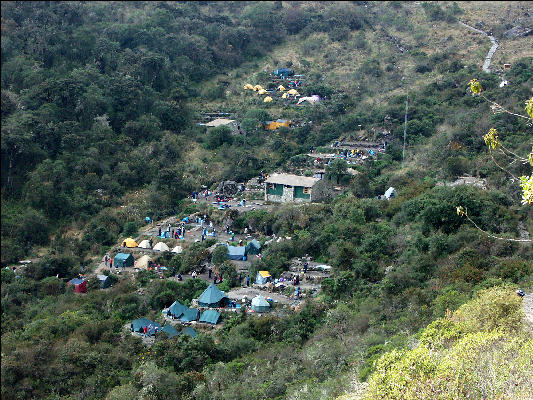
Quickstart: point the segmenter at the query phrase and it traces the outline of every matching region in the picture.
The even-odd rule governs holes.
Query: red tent
[[[87,291],[87,281],[83,279],[78,278],[74,278],[67,283],[70,285],[74,285],[74,289],[75,293],[86,293]]]

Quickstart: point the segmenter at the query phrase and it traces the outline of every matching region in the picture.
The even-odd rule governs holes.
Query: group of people
[[[182,239],[185,237],[186,233],[186,227],[184,222],[182,222],[180,226],[175,229],[171,228],[171,224],[169,223],[166,229],[166,231],[163,235],[162,229],[163,228],[159,227],[158,236],[161,237],[171,238],[178,239]],[[150,239],[150,247],[152,247],[152,239]]]
[[[152,327],[151,323],[150,325],[146,326],[144,326],[143,331],[144,338],[148,336],[151,337],[152,335],[152,334],[156,335],[158,331],[158,327]]]

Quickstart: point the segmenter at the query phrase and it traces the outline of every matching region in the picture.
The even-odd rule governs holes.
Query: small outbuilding
[[[269,272],[267,271],[258,271],[258,274],[257,272],[255,283],[263,285],[271,281],[271,276]]]
[[[220,321],[221,315],[220,313],[214,310],[207,310],[202,313],[200,317],[199,322],[203,323],[207,323],[215,325]]]
[[[198,305],[201,307],[223,307],[227,304],[229,300],[227,296],[212,282],[208,287],[200,296],[198,300]]]
[[[256,312],[263,313],[261,312],[266,312],[270,311],[270,305],[266,299],[262,296],[258,295],[259,296],[254,297],[251,302],[251,308]]]
[[[113,264],[116,268],[123,267],[132,267],[134,264],[134,258],[132,254],[124,253],[118,253],[114,258],[114,260]]]
[[[105,289],[110,287],[111,285],[111,279],[109,276],[103,275],[97,275],[97,279],[100,281],[100,285],[101,289]]]
[[[74,286],[74,292],[77,293],[86,293],[87,291],[87,282],[85,279],[81,278],[74,278],[69,281],[68,284]]]

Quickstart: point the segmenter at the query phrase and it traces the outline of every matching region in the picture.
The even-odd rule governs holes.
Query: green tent
[[[258,295],[252,299],[251,306],[252,309],[256,312],[266,312],[270,311],[270,305],[266,299],[262,296]]]
[[[152,325],[153,328],[158,327],[156,328],[161,329],[161,325],[158,323],[145,318],[141,318],[131,322],[130,328],[132,332],[141,332],[144,327],[147,326]]]
[[[111,285],[111,279],[108,277],[110,276],[102,275],[97,275],[97,279],[100,281],[101,289],[105,289],[110,287]]]
[[[256,239],[251,240],[246,246],[246,254],[256,255],[260,253],[261,247],[260,242]]]
[[[198,300],[198,305],[201,307],[222,307],[226,305],[229,299],[227,297],[223,292],[219,290],[217,286],[212,282],[208,287],[200,296]]]
[[[220,313],[214,310],[207,310],[205,311],[204,311],[200,317],[199,323],[200,322],[213,324],[217,324],[219,322],[221,315]]]
[[[130,254],[122,253],[118,253],[114,258],[113,266],[118,267],[132,267],[134,264],[134,257]]]
[[[161,328],[161,332],[165,332],[169,338],[173,337],[174,336],[179,335],[179,333],[173,325],[168,324],[164,326]]]
[[[243,246],[234,246],[226,245],[227,247],[227,255],[229,259],[234,260],[243,260],[245,256],[246,252],[246,248]]]
[[[187,308],[182,314],[179,318],[182,322],[186,322],[197,321],[198,319],[199,311],[196,309],[191,308]]]
[[[173,314],[175,318],[179,318],[188,308],[184,305],[179,302],[180,301],[175,301],[169,308],[167,314],[167,315],[172,316]]]
[[[181,331],[181,334],[184,335],[188,335],[193,338],[195,338],[197,335],[196,331],[192,328],[191,327],[187,327]]]

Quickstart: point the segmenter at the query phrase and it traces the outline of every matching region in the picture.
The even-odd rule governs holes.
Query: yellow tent
[[[282,92],[283,92],[287,89],[282,85],[280,85],[277,89],[281,91]]]
[[[253,90],[253,86],[250,84],[245,84],[243,88],[246,90]]]
[[[253,90],[256,91],[263,89],[261,85],[257,85],[253,87]]]
[[[264,89],[260,89],[258,92],[258,94],[262,95],[268,92]]]
[[[288,93],[283,93],[282,98],[284,99],[288,98]]]
[[[272,97],[268,96],[264,98],[264,102],[271,102],[273,100]]]
[[[131,248],[132,247],[138,247],[138,243],[133,239],[131,238],[127,238],[122,242],[122,246],[125,247]]]
[[[297,95],[299,94],[298,91],[294,90],[296,89],[292,89],[288,91],[288,94],[293,95]]]

